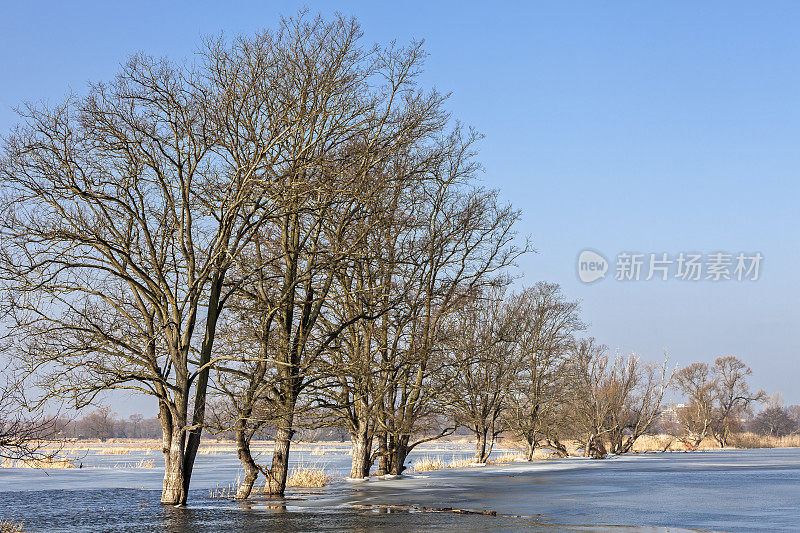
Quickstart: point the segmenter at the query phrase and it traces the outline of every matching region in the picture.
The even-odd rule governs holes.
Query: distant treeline
[[[146,417],[141,414],[133,414],[128,417],[119,417],[107,407],[100,407],[82,415],[73,418],[61,417],[57,420],[58,431],[57,436],[66,439],[81,439],[105,441],[109,439],[161,439],[162,433],[160,421],[155,417]],[[345,429],[334,427],[325,427],[323,428],[304,428],[298,431],[297,439],[307,441],[348,441],[349,437]],[[234,431],[224,431],[214,436],[222,440],[234,440]],[[255,436],[254,440],[269,440],[269,435],[265,433]]]
[[[145,417],[140,414],[133,414],[126,418],[118,417],[109,408],[101,407],[79,417],[73,418],[58,418],[59,436],[68,439],[87,439],[104,441],[110,439],[161,439],[161,425],[156,417]],[[764,436],[783,437],[800,432],[800,405],[783,405],[779,396],[775,394],[759,413],[747,413],[745,418],[741,421],[735,430]],[[310,441],[349,441],[349,434],[341,427],[323,427],[321,428],[301,428],[298,432],[297,440]],[[682,432],[677,413],[686,406],[668,408],[661,412],[650,433],[680,436]],[[221,440],[235,440],[235,431],[224,431],[215,436]],[[258,434],[254,440],[269,440],[269,434]],[[463,428],[455,435],[464,436],[472,434]]]

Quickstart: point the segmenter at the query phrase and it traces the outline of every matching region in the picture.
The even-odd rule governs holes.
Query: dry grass
[[[412,470],[415,472],[425,472],[437,470],[445,468],[445,465],[439,457],[428,457],[426,456],[415,461],[412,466]]]
[[[729,447],[734,448],[742,448],[746,449],[759,448],[772,448],[776,447],[775,437],[762,436],[749,433],[742,433],[740,434],[731,435],[728,442]]]
[[[199,455],[217,455],[223,453],[233,453],[237,450],[232,446],[214,446],[212,447],[200,448],[197,453]]]
[[[0,464],[0,468],[28,468],[51,469],[66,469],[75,468],[75,464],[70,459],[54,458],[42,458],[40,459],[18,459],[20,460],[4,459]]]
[[[137,462],[133,463],[119,463],[114,465],[115,469],[123,468],[127,468],[144,469],[154,468],[154,461],[151,459],[142,459]]]
[[[727,448],[742,449],[773,448],[782,447],[800,447],[800,435],[792,435],[778,438],[778,437],[758,435],[751,433],[737,433],[730,436]],[[689,447],[672,435],[659,434],[661,435],[646,435],[639,438],[632,449],[636,452],[688,451]],[[705,438],[694,450],[715,450],[720,448],[717,442],[711,438]]]
[[[415,461],[412,465],[411,469],[415,472],[425,472],[438,470],[448,468],[461,468],[478,465],[473,458],[457,458],[454,455],[450,462],[444,462],[440,456],[425,456]]]
[[[218,485],[214,488],[210,490],[209,497],[217,499],[233,499],[237,492],[239,484],[237,483],[235,484],[230,484],[222,486]]]
[[[23,523],[15,521],[9,520],[0,519],[0,533],[23,533]]]
[[[131,449],[127,448],[116,447],[114,448],[103,448],[98,451],[97,455],[128,455],[131,453]]]
[[[303,465],[299,465],[290,472],[287,481],[287,487],[309,488],[314,487],[322,487],[332,479],[323,468],[315,466]]]
[[[311,451],[311,455],[314,456],[322,456],[326,455],[326,450],[322,449],[321,447],[317,446]]]
[[[520,453],[506,453],[489,459],[488,464],[502,464],[514,462],[525,461],[525,456]]]
[[[665,451],[682,451],[686,449],[684,445],[676,438],[670,435],[660,434],[658,435],[645,435],[638,438],[634,444],[633,449],[634,452],[647,452],[656,451],[660,452]]]

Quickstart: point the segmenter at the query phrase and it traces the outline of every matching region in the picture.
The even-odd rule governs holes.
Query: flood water
[[[248,503],[210,498],[208,489],[235,481],[239,465],[234,453],[198,456],[189,506],[181,509],[159,505],[161,475],[156,453],[146,456],[157,461],[154,469],[130,468],[142,455],[83,457],[84,468],[66,470],[0,469],[0,518],[21,520],[30,531],[262,531],[366,531],[385,528],[395,531],[437,530],[492,531],[600,531],[616,525],[615,531],[658,531],[662,528],[725,531],[800,530],[800,449],[726,450],[689,453],[638,454],[599,461],[577,458],[447,470],[407,475],[400,479],[352,483],[340,479],[321,489],[288,490],[285,499],[257,497]],[[335,475],[345,477],[351,457],[342,452],[315,456],[301,451],[292,456],[293,463],[319,464]],[[441,445],[415,453],[449,459],[468,455],[471,449],[454,445]],[[496,516],[431,511],[445,508],[496,512]]]

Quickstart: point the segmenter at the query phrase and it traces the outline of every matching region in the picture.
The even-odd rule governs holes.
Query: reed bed
[[[505,464],[507,463],[524,461],[525,459],[524,455],[520,453],[506,453],[490,459],[488,461],[489,464]]]
[[[481,465],[481,463],[477,463],[471,458],[457,458],[454,455],[450,462],[444,462],[440,456],[425,456],[415,461],[412,465],[412,470],[415,472],[424,472],[438,470],[448,468],[462,468],[470,466]]]
[[[115,447],[113,448],[102,448],[98,451],[97,455],[128,455],[132,452],[129,448]]]
[[[3,459],[0,463],[0,468],[27,468],[50,469],[66,469],[75,468],[75,464],[71,460],[62,458],[42,458],[38,459],[20,459],[16,460],[8,459]]]

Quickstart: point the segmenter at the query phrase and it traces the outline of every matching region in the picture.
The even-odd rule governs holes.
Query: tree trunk
[[[486,458],[487,434],[488,430],[480,428],[473,428],[476,438],[476,447],[474,459],[474,462],[479,463],[484,463]]]
[[[250,495],[258,475],[259,470],[252,457],[250,447],[250,443],[246,436],[244,429],[244,421],[240,419],[237,423],[236,435],[237,451],[238,457],[244,469],[245,473],[244,479],[237,490],[236,499],[247,499]]]
[[[192,428],[188,433],[188,438],[185,445],[183,461],[184,504],[187,498],[194,463],[199,446],[204,423],[207,389],[210,369],[209,364],[214,340],[217,321],[219,317],[219,302],[221,289],[224,278],[224,271],[216,273],[211,284],[211,290],[207,307],[206,325],[205,336],[201,347],[199,364],[200,368],[195,386],[195,403],[192,415]]]
[[[291,439],[294,433],[291,426],[293,415],[289,414],[289,419],[287,424],[277,430],[274,449],[271,466],[268,471],[268,475],[266,487],[266,493],[270,495],[283,495],[285,491],[288,474],[288,464]]]
[[[391,440],[394,445],[390,452],[392,456],[391,459],[391,464],[390,473],[394,475],[401,475],[406,468],[404,464],[408,453],[408,444],[410,437],[409,435],[400,435],[399,438],[391,437]]]
[[[378,458],[378,468],[377,475],[382,476],[386,475],[389,471],[389,455],[387,449],[387,436],[385,432],[381,432],[376,435],[378,442],[377,450]]]
[[[186,503],[184,462],[185,432],[184,428],[172,426],[171,419],[168,424],[172,427],[170,433],[164,433],[162,451],[165,462],[165,468],[162,489],[161,503],[171,505],[181,505]]]
[[[352,479],[363,479],[369,477],[369,470],[372,464],[371,460],[371,448],[372,440],[369,436],[368,424],[362,423],[356,431],[351,433],[352,451],[352,457],[351,470],[349,476]]]
[[[535,451],[536,445],[535,439],[531,436],[527,436],[525,443],[525,459],[529,462],[533,462],[533,456]]]
[[[548,446],[555,451],[556,454],[560,457],[568,457],[569,454],[565,445],[560,442],[557,438],[553,438],[552,440],[548,439],[547,442]]]

